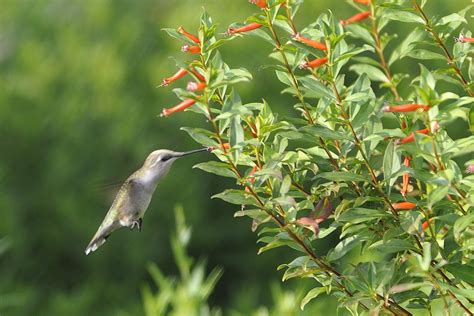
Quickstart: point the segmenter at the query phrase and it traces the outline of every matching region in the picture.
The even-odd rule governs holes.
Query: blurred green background
[[[151,280],[145,266],[154,261],[165,274],[177,274],[168,240],[174,226],[173,206],[177,203],[182,204],[193,233],[189,251],[193,257],[207,257],[208,268],[222,266],[224,274],[211,298],[210,306],[220,306],[226,315],[232,311],[245,315],[260,306],[272,304],[271,283],[280,281],[281,273],[276,271],[277,265],[291,260],[295,254],[288,250],[280,249],[257,256],[256,235],[250,231],[250,219],[233,219],[235,207],[209,197],[233,183],[191,168],[195,163],[209,159],[203,155],[196,155],[175,163],[170,174],[158,188],[145,219],[143,232],[117,231],[98,252],[86,257],[83,251],[110,205],[116,190],[109,185],[122,181],[142,164],[148,153],[159,148],[186,150],[197,147],[179,127],[206,124],[191,113],[182,113],[165,119],[157,117],[161,110],[178,102],[170,88],[156,88],[163,78],[176,72],[175,59],[186,60],[192,58],[179,51],[181,43],[168,37],[160,28],[183,26],[194,34],[202,6],[207,9],[223,33],[231,22],[242,21],[257,9],[245,0],[139,0],[88,0],[78,1],[56,0],[3,0],[0,12],[0,216],[0,315],[143,315],[140,288]],[[252,70],[254,81],[237,87],[245,103],[265,97],[275,109],[284,114],[295,115],[291,108],[293,100],[279,94],[280,85],[270,70],[258,70],[268,59],[269,47],[252,36],[230,42],[222,51],[224,58],[231,67],[245,67]],[[344,1],[307,0],[298,15],[297,23],[300,28],[328,8],[342,19],[355,11]],[[440,15],[460,10],[471,2],[466,0],[440,1],[429,1],[428,11]],[[335,300],[321,300],[313,305],[327,311],[335,308]],[[299,287],[297,283],[287,282],[287,289]],[[185,85],[186,80],[181,80],[175,87]]]

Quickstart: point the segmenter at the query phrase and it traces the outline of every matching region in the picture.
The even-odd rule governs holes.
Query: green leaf
[[[316,125],[318,126],[306,126],[301,129],[302,132],[309,134],[312,136],[317,136],[327,140],[349,140],[350,138],[348,135],[335,131],[321,125]]]
[[[242,190],[229,189],[222,192],[211,197],[212,199],[217,198],[221,199],[229,203],[239,205],[253,205],[258,206],[258,205],[253,197]]]
[[[341,172],[324,172],[317,175],[318,178],[322,178],[333,181],[342,181],[342,182],[346,181],[350,181],[363,182],[367,181],[367,177],[361,175],[348,172],[344,172],[340,171]]]
[[[388,8],[384,10],[384,16],[389,19],[392,20],[411,23],[417,23],[424,24],[424,20],[419,16],[413,13],[405,11],[394,9],[388,9]]]
[[[281,184],[280,190],[280,194],[283,195],[287,194],[290,189],[292,181],[291,182],[291,177],[288,175],[286,175]]]
[[[414,248],[413,242],[407,240],[395,239],[390,239],[388,240],[380,240],[370,245],[368,249],[374,249],[381,252],[386,254],[400,252],[400,251],[404,251],[413,250]]]
[[[182,34],[177,31],[176,29],[168,28],[162,28],[161,30],[166,32],[168,35],[172,37],[183,41],[191,45],[195,45],[197,44]]]
[[[361,241],[366,238],[364,238],[359,235],[354,235],[346,238],[337,244],[336,247],[330,250],[327,257],[327,260],[331,262],[339,259],[345,255],[351,250],[355,247],[359,245]]]
[[[462,280],[471,284],[474,284],[474,265],[466,264],[452,263],[445,266],[445,268],[457,278]]]
[[[413,47],[414,47],[416,42],[423,38],[425,36],[425,32],[424,31],[417,28],[408,34],[408,35],[399,46],[395,49],[390,57],[389,62],[390,65],[394,63],[396,61],[402,58],[412,51]]]
[[[349,222],[352,224],[362,223],[363,222],[376,219],[380,219],[385,217],[389,217],[392,215],[385,211],[376,209],[358,208],[352,208],[345,211],[335,219],[340,222]]]
[[[359,54],[366,51],[373,51],[373,48],[367,45],[365,45],[361,48],[359,48],[353,49],[337,57],[334,61],[334,63],[350,58]]]
[[[237,178],[235,174],[229,167],[226,163],[224,163],[216,161],[207,161],[209,162],[205,162],[194,165],[193,168],[197,168],[207,172],[215,174],[224,177]]]
[[[430,192],[428,198],[428,207],[431,209],[434,204],[444,199],[447,195],[449,190],[449,186],[440,186]]]
[[[357,64],[355,65],[351,65],[349,69],[355,72],[359,75],[366,74],[369,78],[370,80],[374,81],[378,81],[390,83],[386,76],[380,69],[370,65],[364,64]]]
[[[230,143],[231,147],[233,147],[238,144],[244,141],[244,133],[243,128],[241,122],[240,116],[235,116],[231,118],[230,133]],[[236,150],[231,152],[231,153],[233,157],[234,161],[238,161],[239,153],[240,155],[240,150]]]
[[[361,26],[357,24],[351,24],[346,26],[347,30],[349,31],[349,35],[355,38],[359,38],[363,40],[367,43],[371,45],[375,45],[375,43],[372,36],[368,30]]]
[[[447,58],[446,57],[438,53],[433,52],[423,49],[416,49],[409,51],[406,55],[406,56],[417,59],[426,60],[444,60]]]
[[[456,220],[453,227],[453,232],[456,239],[458,241],[462,240],[463,234],[463,232],[467,230],[469,226],[473,226],[474,222],[474,213],[472,213],[467,215],[463,216]]]
[[[199,128],[181,127],[181,131],[182,130],[188,133],[194,140],[202,145],[209,147],[218,147],[218,143],[211,138],[213,134],[207,130]]]
[[[287,72],[279,71],[275,71],[278,79],[284,84],[288,86],[293,86],[292,78],[290,76]]]
[[[301,310],[304,310],[305,305],[315,298],[321,294],[326,292],[326,289],[323,287],[316,287],[318,288],[314,288],[308,292],[302,300],[300,306]]]
[[[334,95],[330,89],[315,79],[311,77],[301,77],[303,78],[298,78],[299,82],[301,82],[302,86],[307,89],[313,94],[319,97],[327,97],[331,99],[335,99]]]
[[[383,166],[384,178],[389,188],[390,193],[391,189],[397,178],[392,176],[399,171],[400,167],[401,167],[399,154],[395,151],[396,147],[394,142],[390,141],[385,151],[383,161]]]

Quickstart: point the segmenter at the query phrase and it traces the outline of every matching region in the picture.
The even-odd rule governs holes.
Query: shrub
[[[162,116],[171,116],[185,109],[208,123],[209,128],[182,127],[197,142],[212,149],[218,160],[197,164],[196,168],[235,180],[236,186],[214,196],[241,207],[234,215],[253,218],[252,230],[259,232],[260,253],[282,246],[294,248],[296,256],[292,262],[279,265],[284,280],[296,278],[314,278],[314,286],[301,301],[301,308],[322,293],[334,294],[340,301],[340,306],[355,314],[362,312],[410,315],[420,309],[470,314],[473,307],[474,191],[473,161],[466,161],[474,148],[474,139],[469,130],[469,110],[472,116],[474,68],[470,32],[464,29],[466,10],[443,17],[430,18],[422,3],[399,0],[383,1],[356,0],[352,3],[357,14],[340,21],[330,12],[322,14],[304,28],[296,28],[295,17],[302,0],[254,0],[257,12],[243,23],[231,24],[224,36],[218,36],[217,27],[205,11],[196,36],[181,28],[164,30],[170,35],[184,42],[182,51],[192,55],[188,63],[178,63],[179,72],[163,81],[163,85],[168,85],[188,74],[193,78],[187,90],[179,88],[173,90],[182,101],[176,106],[162,110]],[[252,74],[244,68],[232,68],[225,63],[219,51],[220,47],[237,41],[240,36],[255,36],[269,44],[271,64],[264,67],[274,69],[276,77],[283,85],[282,93],[294,96],[296,116],[280,118],[266,101],[244,103],[234,87],[236,83],[252,81]],[[341,241],[327,253],[321,253],[316,244],[335,236]],[[410,31],[403,34],[389,33],[394,23],[406,24]],[[399,67],[406,60],[417,61],[418,69]],[[242,61],[260,52],[252,51]]]

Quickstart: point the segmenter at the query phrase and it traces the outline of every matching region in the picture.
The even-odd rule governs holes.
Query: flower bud
[[[262,24],[261,24],[254,22],[241,27],[236,28],[232,27],[229,27],[226,33],[227,35],[231,35],[239,33],[243,33],[251,31],[259,28],[262,27]]]
[[[181,49],[182,52],[186,52],[192,54],[197,54],[201,52],[201,50],[199,46],[193,46],[189,45],[185,44],[187,45],[183,45]]]
[[[178,32],[183,35],[185,36],[192,41],[198,44],[200,43],[200,41],[195,35],[188,33],[181,25],[178,29]]]
[[[354,2],[366,5],[369,5],[370,4],[370,0],[354,0]]]
[[[299,66],[300,69],[305,69],[310,68],[314,69],[323,65],[327,63],[328,59],[327,57],[321,57],[323,58],[318,58],[308,62],[302,62]]]
[[[184,100],[175,106],[171,108],[164,108],[161,114],[162,118],[164,116],[166,117],[174,113],[183,111],[184,110],[187,108],[191,107],[192,105],[196,103],[196,100],[190,98],[185,100]]]
[[[294,40],[303,43],[316,49],[323,50],[327,50],[327,49],[326,45],[317,41],[306,38],[305,38],[298,33],[292,36],[293,41]]]
[[[393,209],[398,210],[410,210],[416,207],[416,204],[415,204],[411,202],[399,202],[397,203],[393,203],[392,205]]]
[[[461,33],[457,39],[456,40],[457,42],[464,43],[474,43],[474,38],[468,37],[465,36]]]
[[[340,22],[342,25],[346,25],[354,23],[359,22],[368,18],[371,14],[371,12],[370,11],[366,11],[354,15],[351,17],[345,20],[341,20]]]
[[[206,87],[206,83],[204,82],[189,82],[187,85],[187,90],[193,92],[202,90]]]
[[[266,0],[249,0],[249,2],[256,5],[261,8],[266,8],[268,7],[267,2]]]
[[[424,111],[428,111],[430,108],[430,106],[425,104],[403,104],[405,105],[400,105],[384,106],[383,111],[386,112],[400,112],[398,113],[405,112],[409,112],[416,111],[420,109]]]
[[[187,69],[181,68],[175,74],[170,77],[163,79],[163,81],[161,85],[159,86],[166,86],[182,77],[189,71],[185,70]]]

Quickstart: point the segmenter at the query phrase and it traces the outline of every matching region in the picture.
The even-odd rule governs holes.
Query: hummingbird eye
[[[169,155],[165,155],[161,156],[158,160],[161,161],[166,161],[170,159],[172,157]]]

